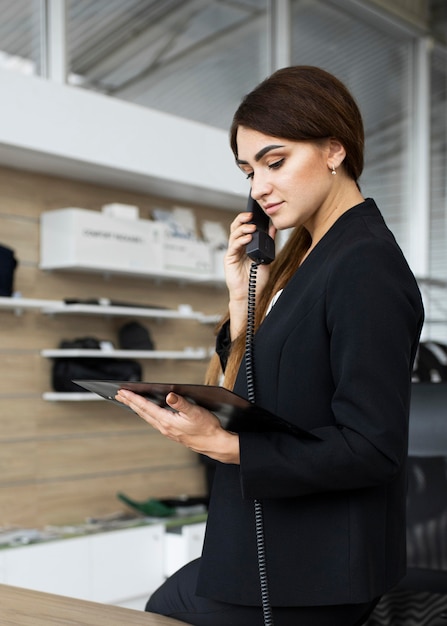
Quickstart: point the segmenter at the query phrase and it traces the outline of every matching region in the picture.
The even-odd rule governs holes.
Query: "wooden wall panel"
[[[118,347],[118,333],[123,324],[133,318],[82,316],[49,316],[33,310],[24,310],[21,314],[0,310],[0,525],[38,527],[54,524],[72,524],[125,509],[115,495],[119,490],[137,499],[205,494],[204,472],[197,455],[162,437],[135,415],[106,401],[84,402],[46,402],[41,395],[51,389],[52,360],[40,356],[43,348],[57,348],[61,340],[89,336],[111,341]],[[92,273],[39,270],[40,216],[43,211],[66,207],[76,207],[98,210],[106,203],[119,202],[138,205],[141,218],[150,218],[153,207],[173,208],[168,200],[133,192],[0,167],[0,242],[14,249],[18,262],[13,288],[27,299],[104,298],[125,302],[174,308],[186,304],[206,314],[222,314],[226,307],[226,289],[137,277],[109,276]],[[149,330],[157,349],[164,350],[204,347],[211,349],[214,343],[214,324],[204,325],[194,321],[138,319]],[[164,359],[141,361],[144,380],[202,382],[208,361],[178,361]],[[187,205],[194,210],[198,220],[217,219],[228,229],[234,213]]]
[[[20,394],[24,392],[28,393],[37,392],[41,387],[46,376],[44,376],[45,366],[42,362],[41,356],[34,351],[25,349],[21,350],[19,349],[15,352],[0,351],[1,368],[0,385],[0,394],[13,395]]]
[[[38,500],[39,496],[36,484],[31,479],[23,483],[6,486],[7,487],[0,486],[0,524],[2,528],[29,527],[42,527],[49,522],[48,515],[44,524],[39,524],[38,519]]]
[[[96,475],[106,475],[138,470],[148,471],[152,468],[167,467],[173,468],[180,467],[193,462],[195,455],[184,447],[168,440],[148,428],[145,434],[137,433],[103,434],[97,435],[87,434],[82,437],[73,437],[39,441],[35,444],[38,470],[37,479],[59,478],[63,479]]]
[[[14,249],[17,257],[20,258],[22,263],[31,263],[38,257],[39,251],[38,224],[38,220],[28,219],[19,219],[8,216],[2,218],[1,225],[1,241],[7,244],[7,242],[14,242]]]
[[[128,513],[133,511],[117,499],[117,493],[122,492],[137,500],[175,496],[180,494],[197,495],[202,495],[204,491],[203,473],[201,467],[195,465],[191,467],[186,467],[179,469],[166,469],[143,473],[118,474],[106,477],[96,477],[83,480],[59,482],[41,483],[37,485],[36,494],[36,521],[39,526],[45,526],[48,522],[48,511],[52,511],[52,524],[74,524],[92,517],[101,517],[122,511]]]
[[[202,468],[197,464],[179,469],[163,469],[140,473],[115,474],[110,476],[47,482],[25,482],[15,484],[13,489],[0,486],[0,525],[4,527],[28,526],[43,528],[49,525],[62,525],[83,523],[89,518],[101,517],[121,512],[133,512],[117,498],[117,493],[122,492],[137,500],[145,500],[151,498],[176,497],[181,494],[202,495],[205,488]]]
[[[2,446],[2,453],[0,457],[0,485],[7,485],[25,481],[32,481],[36,474],[37,465],[36,464],[36,444],[32,441],[14,441]]]
[[[88,432],[95,436],[104,433],[134,432],[144,434],[150,429],[146,422],[133,413],[106,401],[73,403],[41,402],[37,403],[34,412],[34,418],[36,422],[36,428],[40,436],[45,437],[77,436]]]
[[[2,455],[6,444],[15,439],[26,437],[33,439],[36,437],[37,429],[37,414],[36,407],[41,406],[40,395],[28,396],[21,394],[14,398],[5,394],[0,394],[0,455]],[[0,363],[0,369],[3,376],[3,368]]]

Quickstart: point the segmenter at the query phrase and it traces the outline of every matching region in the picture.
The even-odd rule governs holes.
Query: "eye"
[[[246,173],[246,179],[252,179],[254,175],[254,172],[248,172],[250,173]]]
[[[283,158],[270,164],[268,166],[269,169],[279,169],[283,164],[285,160],[285,158]]]

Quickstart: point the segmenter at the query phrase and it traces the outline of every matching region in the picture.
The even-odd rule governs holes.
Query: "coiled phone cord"
[[[256,287],[257,270],[259,263],[253,262],[250,268],[248,294],[247,319],[247,327],[245,347],[246,349],[245,361],[248,395],[249,402],[255,403],[255,382],[253,356],[253,345],[255,321]],[[272,610],[270,603],[265,552],[264,527],[262,502],[255,498],[254,504],[258,562],[259,575],[261,590],[261,597],[264,620],[264,626],[274,626]]]

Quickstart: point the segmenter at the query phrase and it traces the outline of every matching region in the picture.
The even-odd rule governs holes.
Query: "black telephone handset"
[[[250,193],[248,200],[246,211],[252,212],[253,217],[250,223],[256,224],[257,229],[253,234],[252,241],[247,245],[246,250],[247,255],[255,262],[259,264],[269,264],[275,259],[275,241],[269,236],[268,232],[270,220],[258,203],[254,200]]]

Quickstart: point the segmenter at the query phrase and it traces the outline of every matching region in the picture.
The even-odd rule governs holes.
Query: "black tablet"
[[[147,382],[114,381],[106,380],[76,380],[74,383],[124,408],[129,408],[116,400],[115,395],[119,389],[126,389],[138,394],[164,408],[170,409],[165,400],[169,392],[173,392],[183,397],[189,401],[205,408],[214,413],[224,429],[234,432],[249,432],[276,431],[289,432],[306,438],[319,439],[318,437],[277,416],[223,387],[195,384]]]

